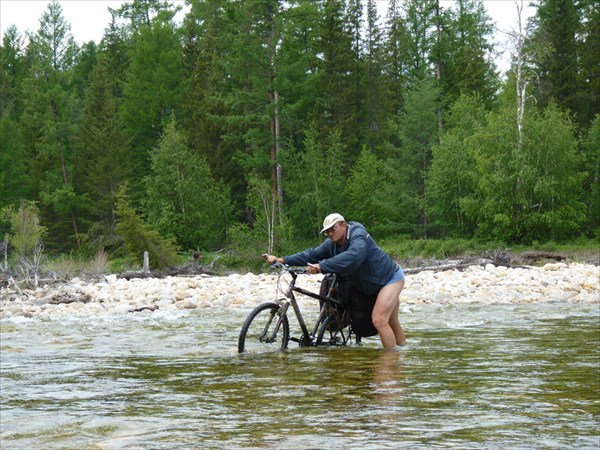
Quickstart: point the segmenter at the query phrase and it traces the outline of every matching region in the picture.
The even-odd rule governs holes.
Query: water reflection
[[[509,306],[445,308],[423,306],[404,319],[410,343],[396,352],[383,351],[376,338],[348,348],[312,349],[292,347],[288,351],[257,355],[238,355],[235,348],[238,330],[247,312],[223,309],[204,310],[173,317],[154,315],[76,319],[1,321],[0,400],[0,437],[3,449],[96,448],[350,448],[494,448],[503,447],[536,448],[598,448],[600,369],[598,305],[538,305],[514,307]]]
[[[397,400],[401,393],[402,383],[401,375],[402,375],[403,354],[401,349],[394,351],[381,351],[377,358],[375,358],[373,366],[373,384],[378,401],[385,404]]]

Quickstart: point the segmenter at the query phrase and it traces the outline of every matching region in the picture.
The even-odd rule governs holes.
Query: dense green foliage
[[[101,43],[76,44],[58,2],[49,3],[36,32],[23,37],[13,26],[4,34],[0,51],[0,207],[18,209],[22,202],[36,208],[45,231],[45,248],[57,254],[76,250],[89,255],[105,250],[114,256],[127,253],[138,258],[148,249],[156,266],[167,266],[175,261],[176,249],[213,251],[226,247],[247,255],[265,251],[287,252],[318,241],[319,224],[324,216],[334,210],[365,224],[378,239],[478,239],[516,244],[562,242],[582,236],[600,237],[600,137],[599,52],[600,6],[592,0],[540,0],[535,16],[513,50],[514,62],[507,74],[499,74],[494,59],[493,24],[480,0],[458,0],[451,4],[434,0],[391,0],[380,17],[375,0],[189,0],[182,24],[175,22],[177,7],[160,0],[135,0],[113,11]],[[127,184],[128,197],[117,194]]]
[[[143,202],[143,209],[149,222],[153,224],[162,235],[176,239],[180,245],[187,249],[202,248],[214,248],[223,242],[228,223],[232,215],[232,209],[229,197],[229,189],[222,182],[213,180],[207,163],[202,156],[192,152],[186,143],[182,132],[176,129],[175,122],[171,122],[167,127],[157,147],[150,152],[151,166],[151,175],[146,178],[146,197]]]
[[[131,205],[127,192],[127,186],[123,185],[119,190],[116,197],[116,203],[115,207],[117,218],[117,223],[116,230],[122,238],[127,250],[127,255],[141,265],[144,257],[144,252],[149,252],[149,261],[150,267],[157,268],[163,268],[173,266],[178,263],[177,248],[174,242],[170,239],[161,237],[158,231],[149,225],[139,216]]]
[[[40,246],[46,233],[46,229],[40,223],[39,214],[37,206],[31,202],[23,201],[16,210],[13,206],[6,206],[0,213],[3,219],[9,224],[9,229],[4,239],[14,250],[14,258],[25,258],[29,260],[33,260],[36,247]]]

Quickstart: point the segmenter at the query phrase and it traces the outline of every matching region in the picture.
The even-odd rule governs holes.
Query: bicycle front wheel
[[[274,350],[287,348],[289,337],[289,323],[287,315],[280,315],[280,306],[276,303],[265,303],[258,306],[249,314],[242,327],[238,341],[238,353],[261,353]]]

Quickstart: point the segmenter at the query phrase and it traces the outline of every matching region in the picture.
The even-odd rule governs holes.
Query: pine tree
[[[234,27],[229,18],[228,5],[223,5],[221,0],[191,1],[191,9],[184,22],[183,31],[184,40],[183,59],[185,83],[182,87],[184,91],[181,116],[178,120],[188,137],[190,146],[200,155],[206,158],[213,174],[218,179],[223,180],[236,191],[243,190],[243,173],[232,155],[240,142],[226,138],[228,128],[226,99],[229,95],[227,91],[227,81],[230,75],[227,70],[231,56],[230,44]]]
[[[366,97],[365,102],[367,106],[368,136],[367,144],[371,150],[381,146],[382,140],[382,129],[385,124],[386,117],[389,112],[385,107],[385,101],[386,93],[383,75],[383,36],[379,24],[379,17],[377,13],[377,2],[373,0],[368,0],[367,5],[366,52],[365,56],[367,73],[366,80]]]
[[[290,4],[288,8],[282,9],[281,32],[281,44],[277,56],[277,71],[276,84],[279,95],[278,102],[281,117],[280,124],[282,141],[290,142],[295,149],[301,149],[304,141],[306,124],[310,121],[310,117],[315,108],[317,97],[315,90],[315,84],[317,75],[319,23],[322,19],[322,10],[319,2],[311,0],[300,0]]]
[[[539,107],[544,107],[553,99],[562,107],[576,114],[579,109],[577,100],[579,73],[578,50],[576,38],[579,28],[579,20],[577,11],[573,0],[542,0],[537,11],[539,27],[536,31],[535,39],[538,45],[545,45],[551,49],[538,59],[538,74],[540,86],[536,93]]]
[[[434,72],[431,63],[433,59],[432,50],[436,41],[436,32],[434,27],[436,14],[439,9],[439,5],[438,0],[406,0],[403,4],[408,41],[406,56],[408,76],[410,80],[417,80],[421,81],[433,76]]]
[[[128,255],[140,265],[143,263],[144,252],[149,252],[149,263],[151,268],[157,268],[161,269],[176,266],[179,260],[177,253],[177,247],[171,239],[164,238],[153,228],[147,224],[143,220],[132,205],[127,190],[127,185],[123,185],[119,189],[116,200],[117,231],[126,247]]]
[[[495,93],[499,87],[499,83],[492,58],[493,48],[491,41],[493,33],[493,27],[481,0],[458,0],[455,9],[451,9],[442,17],[443,29],[440,40],[437,45],[441,63],[440,83],[445,105],[449,105],[461,95],[476,95],[484,101],[488,110],[492,107],[495,97]]]
[[[423,202],[425,191],[425,180],[431,161],[431,148],[439,141],[439,132],[437,118],[439,91],[432,79],[415,85],[408,93],[403,109],[393,120],[392,125],[396,144],[388,146],[385,170],[386,177],[389,181],[387,197],[395,208],[395,213],[388,216],[389,223],[388,228],[398,233],[410,234],[414,237],[427,237],[427,225]]]
[[[21,88],[23,77],[23,44],[22,39],[15,26],[11,26],[5,32],[0,49],[0,135],[3,139],[0,139],[0,209],[9,204],[16,204],[21,199],[26,198],[31,194],[28,190],[28,181],[25,170],[25,162],[23,152],[23,145],[18,121],[20,117],[22,108],[22,93]]]
[[[398,114],[401,110],[408,85],[408,70],[409,60],[408,56],[409,38],[404,19],[401,13],[401,0],[390,0],[384,24],[385,28],[382,62],[382,87],[383,91],[380,106],[386,119],[383,124],[382,139],[386,141],[392,141],[393,137],[389,125],[389,118]]]
[[[30,37],[30,43],[27,51],[31,61],[31,66],[23,85],[25,104],[23,119],[25,156],[28,163],[28,173],[37,185],[35,191],[39,193],[41,213],[48,221],[49,235],[48,244],[63,248],[69,240],[79,247],[77,210],[81,205],[82,200],[77,194],[73,185],[74,159],[74,150],[73,139],[75,128],[78,101],[75,88],[72,84],[71,72],[78,49],[70,32],[70,25],[64,19],[60,5],[55,0],[42,15],[38,32]]]
[[[352,49],[357,45],[353,40],[352,29],[346,25],[348,18],[345,13],[344,2],[337,0],[326,0],[323,12],[324,16],[319,25],[319,34],[317,51],[321,56],[317,64],[317,76],[315,82],[315,93],[317,100],[311,120],[311,126],[320,131],[320,137],[325,140],[330,133],[340,132],[341,141],[346,148],[347,157],[350,163],[358,154],[360,147],[362,128],[357,128],[357,115],[361,112],[357,105],[353,94],[356,90],[356,84],[358,80],[356,52]]]
[[[10,116],[14,119],[18,119],[22,111],[22,93],[21,88],[25,69],[23,49],[23,38],[14,25],[12,25],[5,31],[0,49],[0,117]]]
[[[280,42],[279,0],[263,0],[251,2],[236,1],[222,4],[212,1],[192,4],[192,15],[185,25],[185,63],[189,81],[186,86],[186,112],[183,122],[185,129],[189,131],[191,145],[208,159],[214,176],[227,182],[232,188],[232,194],[238,206],[243,207],[245,191],[245,174],[255,170],[268,177],[274,165],[277,128],[275,122],[278,106],[276,82],[277,62],[276,50]],[[197,23],[205,25],[200,28]]]
[[[123,89],[122,113],[128,136],[132,141],[132,154],[135,172],[140,179],[149,172],[149,151],[156,145],[164,127],[181,105],[182,53],[179,32],[173,19],[175,12],[170,5],[155,1],[145,2],[137,1],[130,4],[125,4],[121,13],[130,18],[134,32],[130,51],[131,59]]]
[[[78,166],[81,172],[78,181],[79,191],[89,196],[90,201],[85,212],[88,225],[82,232],[87,234],[86,242],[94,251],[114,248],[115,222],[115,209],[116,195],[120,186],[132,177],[132,168],[129,164],[129,155],[130,141],[125,135],[124,124],[120,111],[120,99],[114,95],[118,91],[117,80],[110,76],[109,57],[103,52],[90,77],[90,84],[86,92],[81,120],[78,131]]]
[[[27,180],[23,155],[23,148],[18,124],[8,116],[4,117],[0,117],[0,134],[2,138],[0,141],[0,209],[8,205],[12,205],[17,204],[19,200],[27,198]]]
[[[113,85],[114,90],[113,95],[120,99],[123,97],[123,87],[126,77],[127,69],[130,63],[130,56],[128,52],[131,41],[126,27],[119,26],[117,23],[118,13],[110,8],[111,16],[111,21],[106,29],[99,46],[99,52],[103,55],[106,65],[114,84]]]
[[[581,25],[580,39],[578,41],[578,51],[580,66],[578,100],[577,99],[578,109],[576,119],[579,124],[586,128],[594,121],[596,116],[600,114],[600,56],[600,12],[600,4],[594,0],[579,0],[581,15],[580,21]]]

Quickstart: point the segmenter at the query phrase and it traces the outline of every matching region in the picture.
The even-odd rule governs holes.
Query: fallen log
[[[82,303],[88,303],[92,300],[90,295],[82,293],[69,293],[67,294],[58,294],[53,296],[48,303],[57,305],[58,304],[67,304],[79,302]]]
[[[471,266],[484,266],[488,264],[493,264],[493,260],[487,259],[479,259],[475,260],[442,261],[440,261],[433,264],[417,267],[407,268],[403,268],[404,274],[414,274],[426,271],[440,272],[450,270],[462,270]]]

